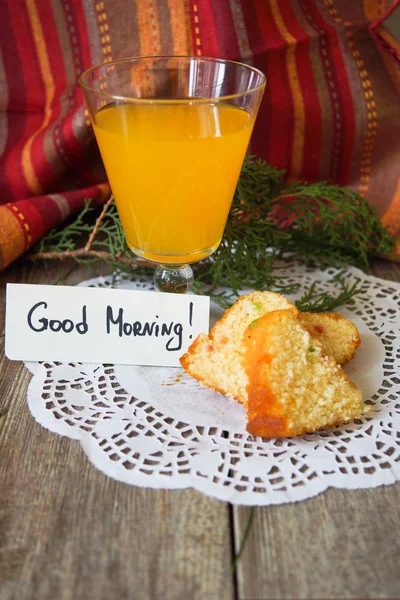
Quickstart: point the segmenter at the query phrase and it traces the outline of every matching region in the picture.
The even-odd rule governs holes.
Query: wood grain
[[[26,405],[26,394],[30,376],[22,363],[7,361],[2,350],[0,361],[0,409],[8,406],[8,411],[0,420],[0,600],[88,600],[167,598],[175,599],[234,598],[233,579],[230,572],[231,550],[229,509],[227,505],[190,490],[178,491],[160,491],[131,487],[108,478],[91,466],[77,442],[50,433],[34,421]],[[21,261],[0,276],[3,296],[5,281],[32,283],[53,283],[68,272],[71,265],[51,264],[47,270],[38,265],[30,266]],[[94,276],[81,268],[68,277],[66,284]],[[4,305],[2,301],[0,319],[3,334]]]
[[[238,598],[245,600],[256,599],[278,599],[394,598],[400,598],[400,483],[385,487],[355,491],[331,489],[316,497],[297,504],[256,508],[251,532],[237,570],[237,582]],[[400,282],[400,265],[384,261],[375,261],[371,268],[373,275]],[[235,542],[237,548],[248,519],[248,507],[233,508],[234,518]]]
[[[331,489],[315,498],[299,503],[281,506],[256,508],[252,529],[238,568],[238,581],[239,599],[287,599],[296,598],[319,599],[354,598],[398,598],[400,589],[399,561],[400,557],[399,528],[400,484],[369,490],[354,491]],[[240,507],[235,510],[236,539],[239,539],[247,518],[247,509]]]

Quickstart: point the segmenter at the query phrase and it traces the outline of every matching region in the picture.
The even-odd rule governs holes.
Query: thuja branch
[[[32,260],[58,259],[60,260],[70,258],[77,260],[101,260],[108,263],[115,261],[120,264],[130,267],[135,264],[139,264],[139,260],[132,260],[132,255],[127,256],[125,238],[119,240],[119,244],[120,248],[116,252],[114,242],[110,248],[114,251],[98,250],[93,250],[92,246],[96,244],[96,236],[105,229],[110,233],[108,223],[105,228],[105,223],[106,216],[113,221],[114,213],[110,208],[114,201],[112,194],[103,207],[93,226],[89,226],[89,230],[90,234],[84,247],[80,248],[70,249],[74,244],[73,239],[74,235],[78,235],[88,231],[87,226],[84,222],[84,217],[91,210],[90,202],[86,202],[83,210],[74,222],[63,229],[59,231],[50,232],[48,236],[41,241],[40,248],[47,247],[51,249],[46,250],[41,249],[30,256]],[[151,267],[151,263],[140,261],[141,266]],[[120,231],[119,222],[114,219],[114,224]]]
[[[38,252],[29,256],[32,261],[41,260],[59,259],[60,260],[69,258],[76,259],[84,259],[86,258],[108,262],[114,257],[110,252],[102,251],[87,250],[86,247],[74,250],[65,250],[60,252],[56,251]],[[115,258],[121,263],[127,266],[131,266],[135,263],[140,261],[134,261],[124,256],[115,255]],[[150,263],[145,263],[149,266],[150,266]]]
[[[84,250],[87,252],[89,252],[101,225],[102,222],[109,208],[114,200],[112,193],[110,197],[103,207],[102,211],[96,221],[92,231],[86,244]]]
[[[86,201],[83,209],[76,219],[61,229],[50,231],[40,242],[37,247],[37,251],[30,255],[30,260],[49,260],[56,259],[61,260],[71,258],[81,263],[89,264],[100,260],[109,264],[111,267],[130,271],[132,267],[140,263],[144,267],[150,267],[150,263],[135,260],[126,243],[115,206],[112,195],[103,208],[94,225],[88,221],[88,215],[94,211],[89,199]],[[87,242],[82,247],[82,238],[88,234]]]

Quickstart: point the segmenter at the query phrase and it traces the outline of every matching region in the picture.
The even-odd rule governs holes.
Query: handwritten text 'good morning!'
[[[117,309],[107,304],[103,323],[107,334],[121,337],[134,337],[165,338],[165,349],[172,352],[181,350],[182,344],[184,327],[182,322],[171,321],[163,322],[159,320],[159,315],[155,315],[154,320],[149,321],[133,320],[125,320],[123,307]],[[48,304],[44,301],[39,301],[29,311],[27,317],[28,325],[32,331],[39,333],[47,331],[68,334],[74,331],[83,336],[89,332],[90,322],[87,312],[87,305],[82,306],[81,316],[77,322],[69,318],[61,319],[52,319],[48,311]],[[190,303],[189,312],[189,322],[191,326],[193,304]],[[98,322],[94,325],[98,327]]]

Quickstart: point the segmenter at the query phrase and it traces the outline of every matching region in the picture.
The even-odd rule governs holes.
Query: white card
[[[208,333],[210,302],[209,297],[140,291],[76,287],[17,284],[8,284],[6,302],[6,330],[5,351],[8,358],[14,360],[104,363],[169,366],[180,366],[179,359],[185,352],[194,339],[202,332]]]

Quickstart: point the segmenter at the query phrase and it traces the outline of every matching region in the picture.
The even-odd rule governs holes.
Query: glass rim
[[[264,73],[258,69],[250,65],[237,61],[219,58],[188,55],[170,55],[154,56],[148,55],[146,56],[135,56],[122,58],[107,62],[95,65],[85,70],[80,76],[78,81],[83,89],[96,94],[105,98],[131,102],[129,103],[148,104],[185,103],[203,103],[218,102],[235,99],[241,97],[251,94],[263,89],[266,85],[266,77]],[[261,82],[250,89],[245,91],[221,96],[212,96],[205,98],[194,97],[190,98],[136,98],[129,96],[114,94],[95,89],[86,83],[85,80],[92,72],[100,68],[121,63],[135,62],[149,60],[168,59],[188,59],[198,61],[231,64],[242,67],[255,73],[261,77]]]

